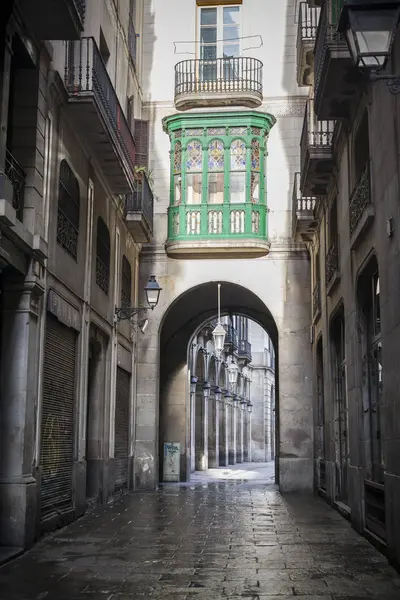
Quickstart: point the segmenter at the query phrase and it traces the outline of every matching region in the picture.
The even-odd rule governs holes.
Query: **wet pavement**
[[[171,600],[269,599],[284,600],[295,597],[299,600],[358,600],[372,598],[383,600],[400,600],[400,578],[380,553],[354,531],[344,519],[321,499],[290,495],[282,497],[273,484],[272,466],[240,466],[196,476],[191,484],[166,486],[156,492],[128,494],[107,507],[93,511],[75,523],[46,537],[29,552],[0,568],[0,600],[132,600],[140,598]]]

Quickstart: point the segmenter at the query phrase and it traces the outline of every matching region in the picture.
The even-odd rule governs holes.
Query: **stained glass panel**
[[[222,171],[224,168],[224,146],[222,140],[214,140],[209,143],[208,160],[208,167],[210,171]]]
[[[182,130],[180,129],[176,131],[175,131],[174,135],[175,139],[181,138],[182,134]]]
[[[185,134],[186,132],[186,136],[199,136],[203,135],[204,131],[203,128],[188,128],[190,129],[186,129]]]
[[[174,171],[175,173],[179,173],[181,172],[182,158],[182,147],[181,142],[177,142],[175,143],[174,154]]]
[[[231,127],[230,130],[230,135],[246,135],[247,133],[247,127]]]
[[[187,150],[187,156],[186,167],[188,171],[202,171],[202,147],[201,143],[197,140],[193,140],[188,143]]]
[[[251,168],[258,171],[260,168],[260,143],[257,139],[253,139],[251,145],[252,149],[251,162]]]
[[[262,132],[261,128],[256,127],[252,127],[251,130],[252,135],[254,135],[261,136]]]
[[[231,145],[230,153],[231,155],[231,170],[235,171],[236,170],[246,170],[246,146],[243,140],[234,140]]]
[[[213,128],[209,128],[207,131],[207,134],[210,135],[225,135],[226,131],[225,127],[217,127]]]

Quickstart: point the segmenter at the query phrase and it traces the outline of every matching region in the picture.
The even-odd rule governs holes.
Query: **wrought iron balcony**
[[[314,99],[309,99],[306,104],[306,108],[300,145],[301,173],[300,184],[302,192],[306,197],[323,196],[326,194],[327,187],[333,167],[332,143],[334,128],[334,121],[324,121],[318,120],[314,111]]]
[[[315,218],[316,197],[307,197],[302,195],[300,188],[300,173],[296,171],[294,179],[292,202],[292,235],[295,240],[299,237],[304,241],[310,241],[317,225],[317,222]]]
[[[132,14],[129,18],[128,37],[128,42],[130,57],[134,66],[136,66],[137,48],[137,36],[134,24]]]
[[[243,339],[239,339],[238,344],[238,348],[237,353],[239,358],[243,358],[246,362],[251,362],[252,359],[252,355],[251,344],[248,340]]]
[[[175,105],[178,110],[186,110],[201,107],[237,106],[244,106],[250,108],[255,108],[261,105],[263,97],[263,63],[257,59],[246,57],[236,57],[232,58],[222,58],[213,60],[195,59],[184,60],[175,65]]]
[[[265,204],[249,203],[234,204],[226,203],[218,205],[214,204],[183,205],[168,207],[168,237],[166,248],[169,255],[189,257],[204,257],[208,256],[214,258],[220,256],[224,258],[235,257],[256,257],[268,254],[270,245],[267,235],[267,208]]]
[[[339,280],[340,276],[339,271],[339,257],[338,244],[337,240],[331,244],[331,245],[326,256],[325,265],[325,273],[327,293],[330,295],[335,285]]]
[[[316,7],[310,7],[306,1],[299,3],[297,42],[297,81],[299,86],[311,85],[313,81],[314,63],[314,50],[316,35],[320,12],[320,9]]]
[[[368,225],[374,218],[374,209],[372,203],[370,184],[370,172],[369,165],[367,164],[361,176],[350,197],[349,210],[349,221],[350,235],[352,239],[352,246],[355,244],[356,240],[355,238],[362,234]]]
[[[153,234],[154,202],[154,196],[145,174],[142,173],[136,187],[136,191],[130,193],[126,196],[125,211],[125,220],[128,228],[137,242],[142,243],[151,241]]]
[[[86,0],[58,0],[55,7],[54,0],[19,0],[18,5],[24,20],[34,33],[37,38],[41,40],[78,40],[83,32],[86,7]]]
[[[316,320],[320,317],[321,313],[321,286],[319,281],[318,281],[315,286],[313,292],[313,302],[312,306],[313,312],[313,319]]]
[[[24,203],[24,194],[26,175],[22,168],[17,161],[8,150],[6,150],[5,167],[5,174],[10,181],[13,187],[13,192],[12,205],[16,212],[17,218],[22,222]]]
[[[352,107],[360,92],[360,75],[353,65],[348,47],[343,35],[337,31],[339,19],[345,0],[326,0],[322,5],[315,46],[315,73],[314,77],[315,101],[315,109],[319,119],[325,120],[346,118],[351,117]]]
[[[85,138],[109,183],[114,194],[126,194],[135,187],[134,167],[135,163],[135,143],[121,106],[94,38],[83,38],[79,41],[66,43],[65,78],[65,85],[69,95],[69,110],[75,121],[77,128]]]
[[[236,329],[230,324],[223,324],[223,326],[226,332],[225,341],[225,346],[229,352],[232,350],[235,352],[238,350],[238,334]]]

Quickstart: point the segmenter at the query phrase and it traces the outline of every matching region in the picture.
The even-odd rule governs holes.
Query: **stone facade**
[[[123,145],[135,144],[130,129],[141,114],[142,40],[132,36],[133,22],[140,32],[143,19],[143,3],[109,2],[60,1],[60,21],[44,18],[47,1],[37,3],[37,13],[33,14],[26,3],[7,2],[1,17],[0,102],[1,128],[0,139],[1,302],[0,483],[0,538],[3,545],[19,548],[30,546],[42,532],[78,517],[93,503],[109,501],[119,489],[133,486],[132,450],[134,434],[135,350],[137,330],[127,320],[115,325],[114,312],[123,300],[135,307],[141,245],[126,226],[123,197],[135,185],[133,169],[126,170],[127,163],[134,160]],[[92,80],[96,76],[112,109],[105,113]],[[115,137],[112,110],[119,110],[120,141]],[[109,148],[105,162],[103,149]]]

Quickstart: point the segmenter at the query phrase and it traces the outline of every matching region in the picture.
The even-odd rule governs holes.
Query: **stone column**
[[[229,464],[233,466],[236,462],[236,409],[232,403],[229,407],[229,422],[230,426],[229,447]]]
[[[4,283],[2,298],[2,315],[0,393],[0,538],[3,546],[28,547],[34,542],[37,513],[37,487],[33,472],[35,436],[35,420],[37,405],[36,395],[38,371],[41,366],[37,364],[38,348],[38,334],[39,294],[43,294],[43,289],[33,280],[26,280],[22,279]]]
[[[6,30],[5,43],[0,49],[2,55],[0,58],[0,172],[4,172],[5,164],[8,118],[9,95],[10,83],[11,59],[11,40]]]
[[[237,463],[243,463],[243,412],[240,406],[237,412],[237,448],[236,459]]]
[[[249,462],[249,441],[248,418],[249,416],[246,407],[246,409],[243,413],[243,459],[245,463]]]
[[[200,471],[204,471],[208,469],[208,401],[205,397],[203,391],[199,390],[196,394],[196,470]]]
[[[248,462],[252,462],[252,414],[250,413],[251,414],[248,413],[248,458]]]
[[[228,443],[229,439],[228,416],[228,407],[225,401],[222,401],[219,410],[219,466],[228,466]]]
[[[219,416],[218,403],[214,395],[211,395],[208,401],[208,468],[215,468],[219,466]]]

